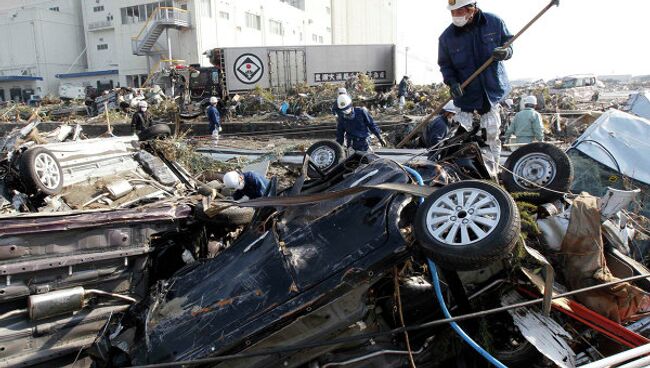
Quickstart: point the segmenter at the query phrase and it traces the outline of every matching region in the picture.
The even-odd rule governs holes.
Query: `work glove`
[[[463,96],[464,93],[462,88],[460,84],[459,83],[455,83],[450,86],[450,92],[451,96],[455,99]]]
[[[493,51],[492,55],[496,62],[497,61],[502,61],[510,59],[512,55],[512,49],[510,48],[498,47],[493,50]]]
[[[221,125],[218,129],[219,132],[222,132],[222,128]]]

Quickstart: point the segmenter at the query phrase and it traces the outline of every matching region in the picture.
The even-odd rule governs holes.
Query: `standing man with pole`
[[[451,12],[452,24],[440,35],[438,62],[445,83],[449,86],[455,105],[461,110],[454,118],[467,130],[471,130],[474,113],[480,115],[481,128],[485,128],[490,149],[487,162],[495,175],[497,173],[501,147],[499,137],[501,121],[497,105],[509,94],[511,87],[502,61],[512,58],[512,47],[502,47],[513,37],[502,20],[495,15],[481,11],[476,4],[476,0],[448,0],[448,8]],[[495,61],[472,82],[464,88],[460,85],[491,57]]]

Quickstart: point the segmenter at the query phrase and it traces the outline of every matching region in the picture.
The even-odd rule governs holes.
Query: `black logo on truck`
[[[250,54],[243,54],[236,59],[234,66],[234,73],[237,79],[241,82],[245,84],[254,84],[258,82],[262,77],[264,72],[264,67],[262,61],[256,55]]]

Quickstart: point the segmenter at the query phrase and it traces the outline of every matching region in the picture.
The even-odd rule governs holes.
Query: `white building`
[[[1,0],[0,5],[0,58],[0,101],[10,100],[27,101],[33,96],[43,96],[57,93],[59,82],[55,77],[57,74],[82,71],[86,69],[86,61],[82,54],[84,49],[83,31],[80,0]]]
[[[429,54],[421,54],[407,43],[412,40],[398,36],[398,30],[404,28],[405,24],[399,23],[413,21],[408,13],[415,10],[403,2],[399,8],[397,0],[331,0],[333,44],[396,44],[396,69],[397,83],[403,75],[408,74],[415,83],[430,83],[438,71],[435,55]]]
[[[102,76],[107,84],[129,86],[139,86],[144,82],[150,72],[158,70],[161,62],[166,64],[168,60],[181,61],[186,64],[211,65],[203,54],[206,50],[218,47],[284,45],[332,44],[331,17],[331,0],[201,0],[187,1],[165,0],[161,1],[143,0],[95,0],[83,2],[83,15],[90,81]],[[73,74],[74,80],[78,82],[84,79],[85,75]]]
[[[397,9],[396,0],[331,0],[332,20],[333,44],[394,44],[396,41]]]
[[[396,43],[396,0],[113,0],[0,0],[0,30],[4,36],[0,40],[0,50],[12,50],[0,53],[0,99],[27,99],[32,94],[40,96],[57,93],[60,84],[84,85],[101,89],[119,86],[141,86],[148,76],[170,60],[209,67],[209,62],[203,54],[206,50],[223,47],[277,46],[332,44],[379,44]]]

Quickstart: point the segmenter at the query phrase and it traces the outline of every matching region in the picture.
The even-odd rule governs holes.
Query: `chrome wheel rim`
[[[531,153],[518,160],[513,170],[515,175],[514,179],[518,186],[531,190],[536,190],[549,184],[554,180],[557,173],[557,168],[554,160],[549,155],[542,153]]]
[[[44,153],[40,153],[36,155],[34,162],[34,170],[38,179],[47,189],[52,190],[56,189],[60,185],[61,181],[61,174],[59,170],[59,166],[52,156],[48,154]]]
[[[501,218],[501,209],[495,196],[483,190],[474,188],[467,188],[455,190],[445,194],[434,202],[428,210],[426,218],[426,226],[427,230],[433,238],[442,243],[455,246],[463,246],[476,243],[488,237],[496,228]]]
[[[336,156],[335,152],[332,148],[324,146],[325,147],[320,147],[314,150],[311,155],[311,159],[319,169],[327,168],[333,165],[335,161],[335,156]]]

